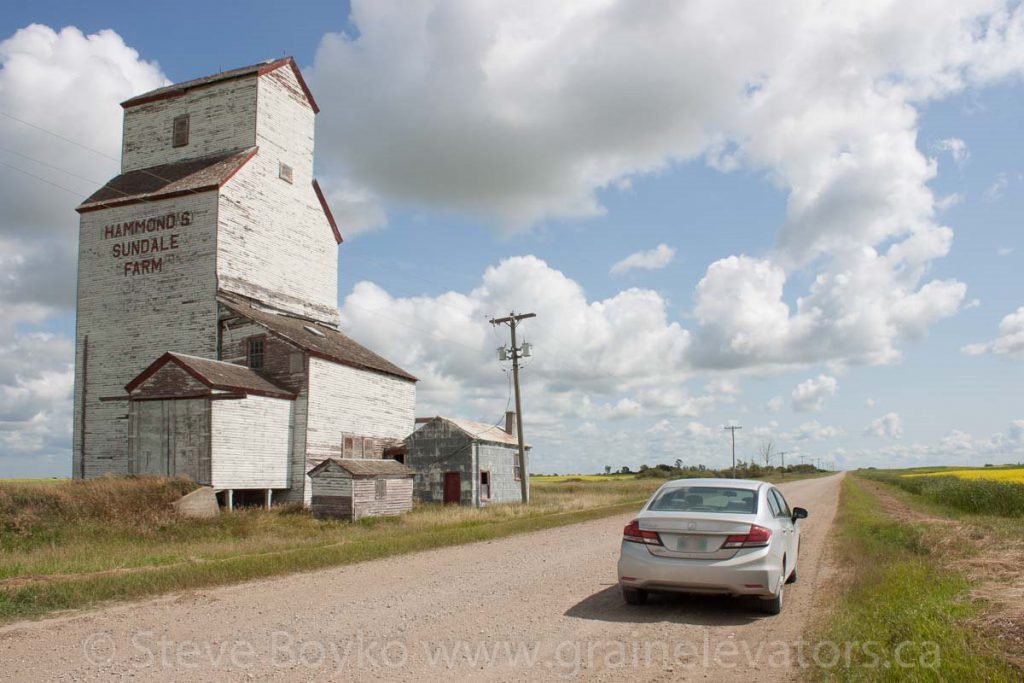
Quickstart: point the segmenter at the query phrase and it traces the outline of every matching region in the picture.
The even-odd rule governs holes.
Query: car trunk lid
[[[680,512],[660,512],[641,516],[638,520],[640,529],[658,532],[662,546],[648,545],[648,549],[652,554],[663,557],[686,559],[719,560],[733,557],[738,549],[722,547],[728,537],[748,533],[754,521],[754,515]]]

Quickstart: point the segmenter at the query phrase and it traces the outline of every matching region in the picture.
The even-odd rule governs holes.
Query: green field
[[[636,510],[662,481],[620,477],[597,481],[551,481],[532,479],[532,505],[497,505],[482,509],[455,506],[421,505],[402,517],[369,519],[354,523],[314,519],[306,510],[294,507],[240,510],[209,520],[183,520],[173,514],[169,504],[195,485],[182,480],[112,478],[87,481],[0,481],[0,620],[11,620],[92,604],[338,565],[442,546],[485,540]]]

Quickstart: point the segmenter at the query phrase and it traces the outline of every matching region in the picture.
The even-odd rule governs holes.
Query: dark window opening
[[[349,458],[354,455],[354,438],[350,436],[345,436],[347,437],[343,437],[343,457]]]
[[[173,147],[180,147],[187,146],[189,142],[190,122],[190,118],[188,114],[179,116],[173,118]]]
[[[248,362],[248,367],[255,369],[260,369],[264,367],[265,341],[263,337],[255,337],[248,340],[247,358]]]
[[[519,464],[518,457],[517,455],[513,466],[514,478],[516,481],[520,481],[522,478],[522,470]]]
[[[490,471],[480,471],[480,496],[482,500],[490,499],[491,495],[490,482]]]

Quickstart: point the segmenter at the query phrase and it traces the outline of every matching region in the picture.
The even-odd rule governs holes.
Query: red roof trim
[[[122,108],[126,109],[141,105],[172,98],[180,96],[191,90],[199,89],[213,86],[219,84],[228,82],[258,76],[258,71],[251,71],[194,85],[190,85],[186,81],[180,88],[176,88],[151,95],[142,95],[125,101],[121,103]]]
[[[244,395],[255,395],[273,398],[281,398],[295,401],[296,395],[289,392],[274,392],[235,386],[214,384],[176,356],[173,352],[166,352],[155,361],[125,387],[126,391],[130,393],[157,372],[169,362],[173,361],[176,365],[202,384],[212,389],[239,392]]]
[[[202,78],[184,82],[178,87],[169,86],[169,90],[159,89],[162,91],[151,95],[141,95],[122,102],[121,106],[125,109],[153,102],[176,97],[184,94],[190,90],[203,88],[226,82],[265,75],[285,65],[290,66],[295,74],[301,88],[315,114],[320,110],[297,65],[292,57],[286,57],[249,70],[244,67],[241,73],[198,83],[194,83],[195,80],[204,80]]]
[[[130,393],[139,386],[151,377],[165,365],[170,361],[175,359],[171,352],[166,352],[151,364],[125,386],[125,390]],[[205,386],[213,388],[211,384],[203,377],[192,369],[177,362],[175,363],[190,375]]]
[[[315,178],[312,182],[314,190],[324,212],[334,234],[337,244],[341,245],[344,241],[332,212],[328,204],[324,194],[317,180]]]
[[[220,185],[215,184],[207,186],[141,196],[110,201],[100,202],[87,206],[80,206],[75,209],[80,214],[101,210],[149,202],[174,198],[191,194],[205,193],[219,189]]]
[[[287,65],[291,67],[314,113],[318,114],[320,110],[298,67],[293,58],[289,56],[261,67],[257,73],[261,76],[267,74],[283,66]]]
[[[205,185],[197,188],[191,188],[166,192],[158,192],[151,194],[144,194],[132,197],[92,203],[87,205],[76,207],[76,211],[81,214],[94,211],[174,198],[187,195],[207,192],[220,189],[225,184],[247,164],[259,151],[259,147],[254,147],[244,158],[240,160],[235,168],[229,173],[214,184]],[[139,169],[144,171],[149,169]]]
[[[219,181],[218,187],[222,187],[236,174],[253,158],[259,153],[259,146],[252,148],[252,149],[238,164],[233,170]]]

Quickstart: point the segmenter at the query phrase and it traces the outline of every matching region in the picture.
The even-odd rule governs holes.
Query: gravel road
[[[783,614],[774,618],[757,613],[755,604],[739,599],[656,595],[643,607],[624,606],[614,581],[621,528],[631,517],[620,516],[486,542],[221,588],[197,591],[0,628],[0,679],[13,681],[184,680],[434,680],[443,677],[459,680],[682,680],[739,681],[799,678],[800,660],[810,661],[810,650],[801,641],[811,616],[828,604],[821,588],[829,571],[824,550],[835,512],[841,475],[782,484],[789,503],[810,509],[810,517],[801,524],[803,537],[798,583],[788,586]]]

